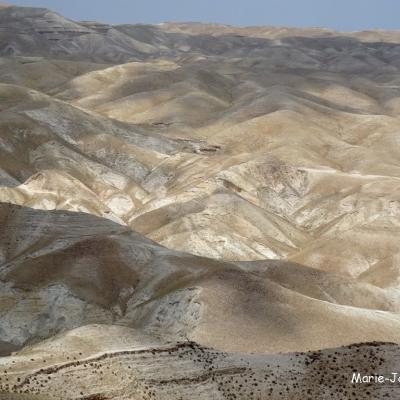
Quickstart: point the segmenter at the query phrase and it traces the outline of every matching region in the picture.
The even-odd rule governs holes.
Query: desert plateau
[[[400,398],[400,383],[352,383],[353,373],[389,375],[400,372],[400,31],[379,30],[343,32],[322,28],[246,27],[201,23],[124,24],[114,25],[91,21],[74,21],[48,9],[7,5],[0,6],[0,400],[393,400]]]

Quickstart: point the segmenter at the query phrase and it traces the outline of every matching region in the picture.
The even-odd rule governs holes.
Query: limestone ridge
[[[398,362],[398,346],[389,344],[377,343],[311,352],[270,355],[227,353],[201,346],[194,342],[160,343],[141,337],[140,342],[127,344],[118,349],[116,341],[113,350],[103,351],[105,332],[114,339],[130,333],[138,338],[137,333],[114,327],[89,326],[59,337],[40,348],[33,347],[14,358],[19,363],[14,365],[11,359],[4,359],[2,366],[6,372],[0,380],[0,388],[20,393],[15,399],[35,398],[74,399],[123,399],[129,396],[144,400],[159,399],[250,399],[267,398],[276,399],[329,398],[348,399],[395,398],[398,393],[398,385],[365,385],[352,383],[353,370],[365,375],[373,367],[377,374],[392,379],[391,370]],[[101,343],[88,351],[84,343],[91,340]],[[43,354],[42,349],[53,345],[55,352]],[[30,373],[18,369],[18,364],[26,364]],[[63,351],[57,351],[57,346],[63,345]],[[147,340],[147,347],[142,346]]]

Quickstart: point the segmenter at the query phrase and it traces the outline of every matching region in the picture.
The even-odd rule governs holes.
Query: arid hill
[[[0,67],[2,140],[0,144],[2,186],[13,187],[0,190],[0,200],[45,209],[79,210],[113,219],[170,248],[227,260],[285,259],[358,278],[377,281],[374,270],[387,269],[396,282],[400,212],[399,181],[400,171],[397,135],[399,87],[396,83],[400,50],[396,32],[338,34],[327,30],[300,30],[271,28],[239,28],[202,24],[125,25],[101,29],[94,23],[75,23],[47,10],[11,7],[0,11],[2,31],[0,38],[4,55]],[[137,56],[133,44],[152,48]],[[25,46],[26,32],[35,42]]]
[[[400,31],[337,32],[326,29],[246,27],[193,23],[109,25],[92,21],[75,22],[44,8],[0,7],[0,356],[0,394],[18,399],[66,398],[84,400],[137,399],[286,399],[355,399],[396,398],[396,388],[355,387],[348,383],[355,366],[371,373],[398,368],[400,333],[400,116]]]
[[[229,351],[251,352],[304,351],[377,340],[396,343],[400,326],[400,297],[397,290],[390,288],[385,289],[338,275],[280,261],[229,263],[168,250],[121,225],[83,213],[35,210],[2,203],[0,207],[1,232],[0,237],[0,288],[0,329],[3,353],[46,338],[63,331],[93,323],[122,325],[143,330],[166,340],[189,338],[201,344]]]

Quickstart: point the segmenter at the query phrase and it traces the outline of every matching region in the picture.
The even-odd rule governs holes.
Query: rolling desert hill
[[[92,323],[117,324],[147,331],[170,340],[174,338],[189,338],[201,344],[229,351],[251,352],[304,351],[377,340],[396,343],[400,326],[400,295],[396,289],[379,287],[353,279],[281,261],[230,263],[173,251],[160,246],[122,225],[84,213],[53,211],[43,211],[1,203],[0,212],[2,230],[0,238],[1,260],[1,322],[0,331],[4,348],[14,349],[49,337],[57,333]]]
[[[400,332],[400,77],[400,32],[394,31],[337,32],[323,28],[237,27],[213,24],[181,23],[109,25],[92,21],[73,21],[44,8],[14,7],[0,7],[0,357],[0,394],[18,399],[60,398],[93,400],[116,399],[305,399],[355,399],[396,398],[396,386],[353,386],[350,381],[353,370],[388,373],[399,367]]]
[[[338,271],[354,277],[369,275],[382,262],[393,270],[398,257],[397,240],[399,233],[399,147],[396,137],[399,90],[397,74],[400,46],[396,43],[397,32],[356,33],[342,34],[318,29],[302,31],[274,28],[239,28],[199,24],[125,25],[103,30],[67,20],[49,10],[9,7],[0,12],[4,32],[1,76],[3,97],[7,99],[2,107],[2,178],[5,188],[0,191],[0,200],[34,207],[85,211],[121,222],[170,248],[228,260],[287,259],[320,269]],[[133,47],[123,64],[112,63],[106,53],[110,47],[122,57],[125,53],[115,44],[109,45],[111,30],[150,47],[157,49],[135,59]],[[22,38],[26,30],[39,41],[25,49]],[[17,150],[20,134],[28,135],[35,143]],[[66,201],[69,190],[73,190],[75,202]],[[14,46],[13,57],[6,52],[6,46]],[[11,26],[19,33],[9,40]],[[91,50],[81,50],[82,40]]]
[[[233,394],[250,399],[275,393],[273,398],[282,399],[282,389],[298,400],[305,394],[332,393],[340,388],[346,398],[368,398],[368,386],[355,387],[350,381],[351,371],[356,367],[367,372],[373,362],[386,374],[398,364],[398,346],[375,344],[335,350],[335,357],[340,359],[341,368],[332,357],[333,351],[320,349],[378,340],[389,343],[398,341],[400,298],[397,290],[380,288],[348,278],[281,261],[266,261],[229,263],[168,250],[119,224],[84,213],[59,211],[42,211],[3,203],[0,208],[1,234],[0,349],[4,357],[0,358],[0,391],[18,394],[35,394],[59,398],[62,387],[63,398],[120,399],[129,397],[145,399],[207,398],[212,393],[219,398],[235,398]],[[329,389],[311,377],[321,375],[321,368],[326,371],[325,379],[334,381]],[[395,387],[381,388],[378,393],[396,393]],[[282,384],[270,386],[278,377]],[[286,353],[311,350],[315,353]],[[287,352],[269,356],[264,353]],[[101,374],[94,382],[92,374]],[[132,375],[130,369],[142,372]]]

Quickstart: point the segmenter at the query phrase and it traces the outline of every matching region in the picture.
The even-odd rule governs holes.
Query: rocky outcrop
[[[277,399],[331,398],[346,399],[396,398],[399,389],[397,384],[353,383],[353,375],[370,375],[371,371],[388,379],[393,379],[392,368],[399,364],[399,346],[380,343],[372,343],[315,352],[266,355],[230,354],[201,346],[194,342],[183,342],[163,344],[126,329],[113,327],[90,326],[73,331],[60,337],[23,351],[11,357],[0,360],[0,366],[5,371],[0,381],[1,390],[15,394],[39,396],[54,399],[125,399],[131,397],[147,400],[154,399],[245,399],[272,398]],[[119,343],[122,337],[126,338],[124,343]]]

